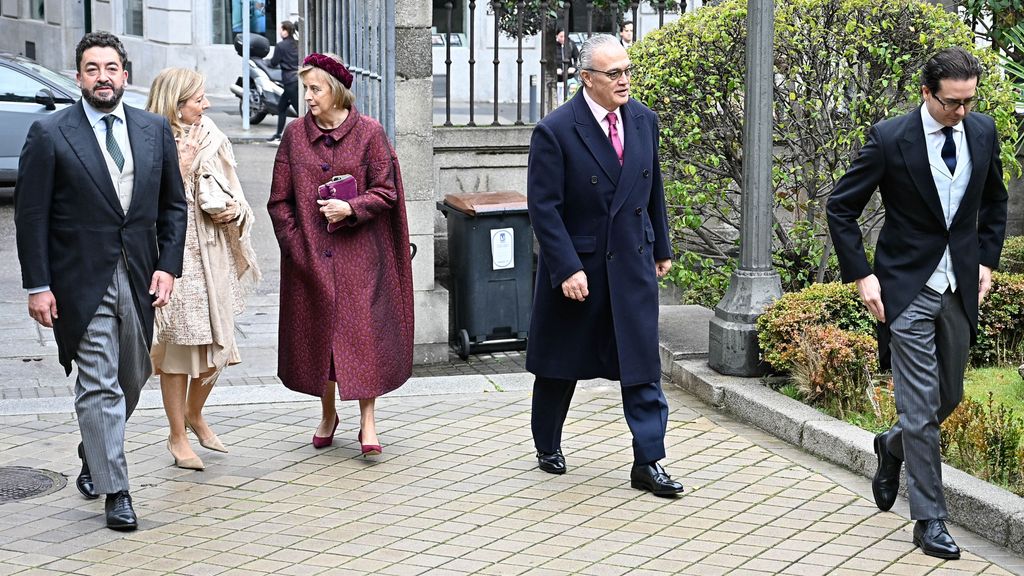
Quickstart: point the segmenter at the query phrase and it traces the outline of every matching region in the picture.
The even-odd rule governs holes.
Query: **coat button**
[[[650,177],[649,176],[649,171],[648,169],[644,169],[642,174],[644,178]]]
[[[596,175],[592,175],[590,181],[592,185],[596,185],[598,182],[598,178]]]
[[[635,209],[635,213],[637,216],[641,216],[642,214],[642,210],[639,206]]]
[[[641,255],[642,254],[644,253],[644,247],[642,245],[638,247],[638,250]]]
[[[611,261],[613,258],[613,253],[611,252],[609,252],[606,254],[607,260]]]
[[[332,257],[332,251],[330,250],[325,250],[323,253],[325,257]]]

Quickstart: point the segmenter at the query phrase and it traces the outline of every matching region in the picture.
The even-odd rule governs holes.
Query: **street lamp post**
[[[766,306],[782,295],[780,276],[773,268],[771,258],[771,234],[773,215],[772,158],[772,127],[774,0],[748,0],[746,55],[746,77],[744,122],[742,200],[740,238],[740,265],[733,274],[726,294],[716,307],[709,329],[709,366],[720,373],[741,376],[756,376],[764,373],[764,365],[760,358],[755,322]]]

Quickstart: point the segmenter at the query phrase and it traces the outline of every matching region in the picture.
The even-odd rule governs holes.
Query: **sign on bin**
[[[514,269],[514,228],[490,229],[491,241],[492,269],[497,270]]]

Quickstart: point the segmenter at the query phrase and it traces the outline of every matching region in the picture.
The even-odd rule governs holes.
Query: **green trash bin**
[[[452,332],[452,342],[462,360],[477,352],[524,349],[528,336],[533,292],[533,238],[525,196],[516,192],[492,192],[488,193],[450,194],[436,206],[446,216],[451,284],[450,292]]]

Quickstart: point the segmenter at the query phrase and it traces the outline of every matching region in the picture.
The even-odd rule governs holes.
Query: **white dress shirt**
[[[625,131],[623,130],[622,117],[620,113],[621,107],[617,108],[610,112],[591,98],[586,87],[584,87],[583,92],[584,98],[588,106],[604,133],[607,139],[609,135],[609,124],[607,118],[608,113],[614,113],[617,117],[617,131],[619,140],[623,150],[625,149],[624,142]]]

